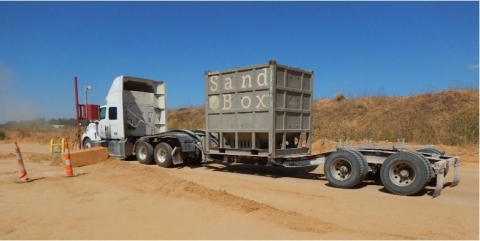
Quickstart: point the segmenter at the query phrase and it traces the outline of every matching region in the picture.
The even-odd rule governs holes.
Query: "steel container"
[[[255,156],[274,158],[306,154],[310,154],[311,140],[310,142],[311,124],[312,93],[314,72],[279,64],[275,61],[271,61],[266,64],[237,68],[221,71],[205,71],[206,100],[205,115],[207,144],[205,148],[208,154]],[[219,142],[214,144],[210,140],[210,134],[218,136]]]

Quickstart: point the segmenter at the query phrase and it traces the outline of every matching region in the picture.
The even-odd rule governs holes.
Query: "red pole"
[[[77,130],[77,140],[79,144],[79,149],[82,149],[81,136],[80,122],[79,111],[80,111],[78,99],[78,91],[77,78],[75,75],[74,79],[74,83],[75,99],[75,106]]]

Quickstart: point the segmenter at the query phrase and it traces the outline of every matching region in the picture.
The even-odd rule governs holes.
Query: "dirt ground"
[[[330,187],[323,175],[323,167],[294,169],[234,165],[206,164],[199,166],[183,166],[165,169],[152,165],[141,165],[134,161],[121,161],[112,158],[105,162],[73,169],[79,176],[70,178],[64,177],[64,166],[52,165],[52,158],[48,157],[49,145],[19,143],[31,182],[20,184],[13,182],[18,172],[13,144],[0,144],[0,238],[5,239],[433,239],[479,239],[479,180],[478,147],[465,148],[441,146],[436,147],[454,155],[461,156],[461,180],[459,186],[452,188],[446,186],[439,197],[431,198],[433,187],[427,187],[427,191],[416,196],[406,197],[389,194],[380,184],[365,183],[359,188],[345,190]],[[317,152],[326,143],[316,143]],[[446,179],[447,183],[453,179],[450,173]]]

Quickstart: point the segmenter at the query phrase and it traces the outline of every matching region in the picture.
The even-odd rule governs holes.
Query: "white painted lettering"
[[[268,85],[267,81],[266,72],[267,74],[267,69],[263,69],[263,72],[259,74],[258,73],[257,79],[257,83],[259,87],[266,86]],[[261,80],[262,78],[263,80],[263,81]]]
[[[241,88],[250,88],[252,87],[251,80],[251,76],[249,75],[243,75],[241,76],[242,80],[242,84]],[[248,87],[245,83],[247,79],[248,81]]]
[[[225,83],[224,88],[225,90],[229,90],[233,89],[232,80],[232,78],[230,77],[226,78],[225,79]]]
[[[259,102],[256,107],[256,108],[260,108],[261,107],[266,108],[266,106],[263,102],[263,100],[266,95],[267,94],[265,94],[261,96],[257,95],[256,98],[257,98]]]
[[[250,108],[251,102],[251,98],[248,96],[244,96],[241,101],[241,104],[244,109],[246,109]],[[248,101],[245,101],[246,100]]]
[[[231,94],[226,94],[224,95],[223,96],[223,110],[227,110],[232,108],[232,98]]]
[[[210,87],[210,91],[217,91],[218,89],[218,83],[216,81],[218,80],[218,76],[212,76],[210,79],[210,83],[211,83]]]

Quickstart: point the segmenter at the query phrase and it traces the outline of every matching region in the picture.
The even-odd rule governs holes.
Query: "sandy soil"
[[[450,154],[463,153],[461,167],[462,178],[458,187],[445,187],[439,197],[431,198],[433,187],[428,187],[426,192],[416,196],[406,197],[389,194],[379,184],[367,183],[358,188],[346,190],[329,187],[323,175],[323,165],[315,169],[285,169],[251,166],[210,164],[199,166],[184,166],[168,169],[160,168],[154,165],[141,165],[134,161],[120,161],[112,158],[105,162],[74,169],[79,176],[71,178],[64,177],[64,168],[44,159],[49,153],[48,145],[20,144],[31,182],[19,184],[13,182],[18,171],[12,144],[0,144],[0,238],[5,239],[472,239],[479,240],[479,182],[478,147],[468,149],[453,147],[445,147]],[[451,181],[452,175],[447,175],[447,182]]]

